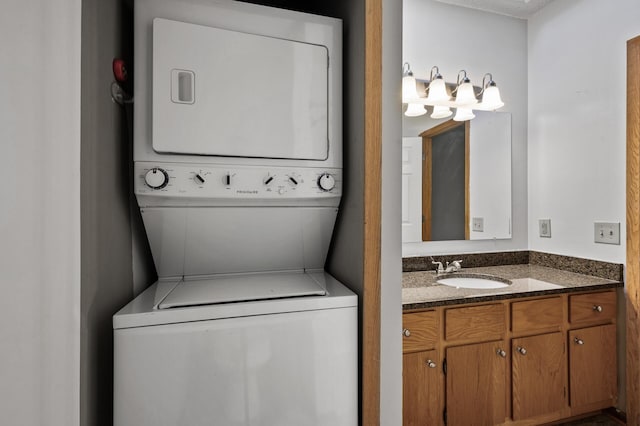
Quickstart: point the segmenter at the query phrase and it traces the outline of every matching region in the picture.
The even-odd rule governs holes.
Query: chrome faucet
[[[436,273],[438,274],[445,273],[453,273],[458,271],[462,268],[461,264],[463,260],[457,260],[450,262],[452,263],[446,262],[446,267],[443,267],[443,263],[434,261],[432,257],[432,264],[437,265]]]

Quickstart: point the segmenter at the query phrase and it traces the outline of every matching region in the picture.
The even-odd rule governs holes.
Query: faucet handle
[[[461,266],[462,260],[455,260],[450,263],[451,267],[453,267],[455,271],[457,271],[461,269],[463,267]]]
[[[444,268],[442,262],[437,262],[433,260],[432,259],[432,264],[437,266],[436,272],[440,273],[440,272],[444,271]]]

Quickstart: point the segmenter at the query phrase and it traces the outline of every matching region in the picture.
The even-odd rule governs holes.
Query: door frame
[[[382,196],[381,192],[382,170],[382,0],[365,0],[365,38],[364,103],[364,201],[363,296],[361,368],[362,395],[360,424],[374,426],[380,424],[380,372],[381,294],[381,226]]]
[[[419,136],[421,136],[423,141],[422,187],[422,213],[423,217],[422,228],[422,241],[431,241],[432,215],[432,142],[435,137],[460,126],[464,126],[465,162],[465,172],[464,183],[465,201],[464,222],[465,241],[470,239],[469,209],[470,199],[469,183],[470,177],[470,121],[459,122],[451,119],[422,132]]]
[[[627,123],[626,136],[627,140],[626,155],[626,276],[625,284],[626,291],[626,408],[628,424],[640,424],[640,320],[639,316],[640,308],[640,36],[627,41]]]

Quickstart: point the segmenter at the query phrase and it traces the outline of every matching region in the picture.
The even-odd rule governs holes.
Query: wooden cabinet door
[[[435,350],[403,354],[403,426],[443,425],[443,409],[441,403],[441,391],[440,387],[442,366]]]
[[[513,420],[519,420],[554,412],[566,407],[566,362],[563,333],[555,332],[536,336],[512,339],[512,394]]]
[[[504,423],[506,414],[506,376],[507,360],[509,349],[502,341],[484,343],[446,348],[446,402],[447,426],[492,425]]]
[[[569,331],[570,377],[570,403],[573,408],[602,402],[604,407],[611,405],[611,401],[617,398],[617,386],[616,337],[616,328],[615,324],[604,325]]]

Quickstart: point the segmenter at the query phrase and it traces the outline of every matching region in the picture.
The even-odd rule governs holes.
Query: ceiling
[[[444,3],[461,6],[504,15],[523,19],[527,19],[553,0],[436,0]]]

